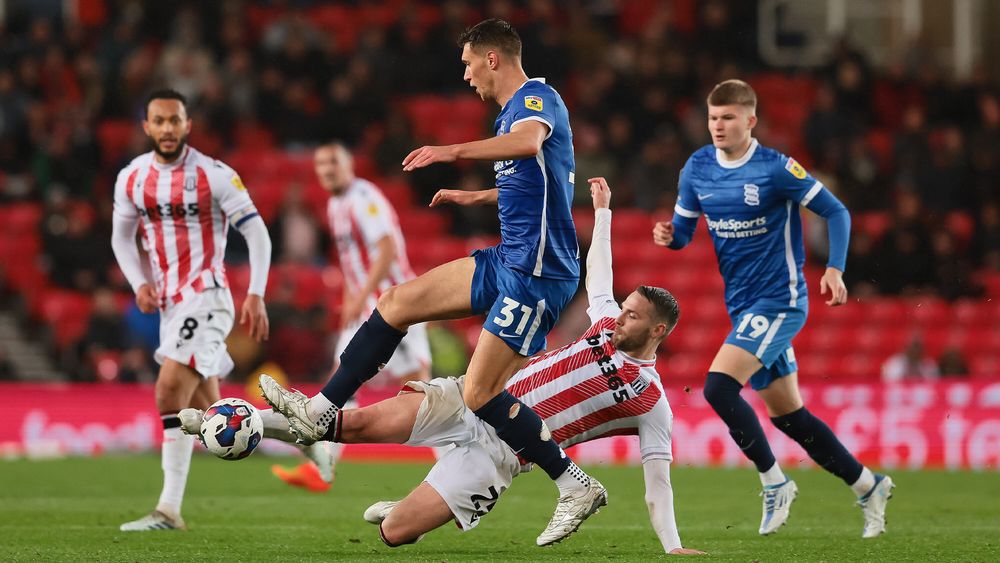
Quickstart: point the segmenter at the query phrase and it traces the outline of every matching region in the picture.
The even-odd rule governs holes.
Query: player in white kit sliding
[[[675,299],[663,289],[641,286],[619,306],[612,295],[609,189],[602,177],[591,180],[596,217],[593,241],[587,260],[590,328],[573,343],[534,358],[513,375],[505,387],[542,417],[554,440],[563,447],[610,435],[638,435],[646,486],[646,499],[652,525],[666,552],[677,554],[702,553],[682,547],[675,522],[670,478],[672,414],[655,367],[655,349],[674,327],[680,314]],[[345,409],[334,422],[334,439],[344,443],[403,443],[414,446],[456,446],[437,462],[423,483],[401,502],[379,501],[365,512],[365,519],[380,526],[382,541],[393,547],[417,541],[421,535],[453,520],[464,530],[472,529],[489,512],[525,463],[498,437],[493,427],[476,417],[463,401],[464,377],[409,383],[403,394],[362,409]],[[576,529],[583,520],[569,516],[563,521],[557,520],[556,541]],[[550,537],[539,537],[539,545],[550,543]]]
[[[181,508],[194,439],[182,434],[178,412],[187,406],[203,409],[219,399],[218,379],[234,368],[224,342],[234,324],[235,312],[223,262],[228,228],[232,224],[245,238],[249,249],[251,276],[248,294],[241,308],[240,321],[258,342],[268,338],[269,326],[263,298],[270,263],[271,245],[268,232],[239,176],[233,169],[186,144],[191,127],[183,95],[171,90],[160,90],[149,95],[143,127],[154,148],[135,159],[119,173],[115,186],[112,246],[119,265],[135,293],[137,305],[144,313],[161,312],[160,343],[154,355],[160,367],[155,389],[156,405],[163,423],[162,466],[165,480],[159,501],[151,514],[121,526],[121,531],[141,531],[185,529]],[[134,238],[141,225],[142,244],[150,259],[144,265]]]

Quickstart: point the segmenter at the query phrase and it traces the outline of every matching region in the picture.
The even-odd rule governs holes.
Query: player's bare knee
[[[387,323],[397,328],[404,329],[409,325],[406,315],[405,299],[400,290],[400,286],[392,286],[379,296],[377,304],[377,309],[382,317]]]

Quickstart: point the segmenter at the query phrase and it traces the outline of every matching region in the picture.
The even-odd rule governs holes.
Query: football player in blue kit
[[[797,367],[791,341],[807,320],[808,302],[803,270],[804,254],[799,206],[804,206],[828,221],[829,260],[820,284],[820,294],[829,294],[828,306],[846,304],[847,290],[842,279],[848,247],[850,216],[843,204],[793,159],[760,144],[750,134],[756,123],[756,94],[744,81],[728,80],[717,85],[708,96],[708,124],[713,143],[694,152],[680,173],[679,194],[672,221],[656,223],[653,233],[654,243],[676,250],[684,248],[692,238],[699,216],[705,216],[725,284],[725,299],[733,328],[710,365],[704,388],[705,398],[728,427],[731,436],[760,472],[764,503],[759,533],[767,536],[786,522],[798,487],[780,471],[758,418],[739,392],[748,381],[763,399],[773,424],[803,447],[818,465],[845,481],[854,490],[864,514],[863,538],[873,538],[885,531],[885,508],[894,485],[890,477],[873,473],[850,454],[828,426],[805,408],[797,386]]]
[[[463,205],[497,204],[501,227],[501,244],[445,264],[381,294],[377,306],[342,354],[340,366],[319,394],[311,398],[284,389],[265,374],[260,377],[264,398],[289,419],[290,428],[305,442],[336,438],[343,404],[388,361],[409,326],[419,322],[460,318],[485,312],[486,320],[467,372],[463,400],[474,414],[495,428],[498,436],[525,460],[541,467],[558,485],[560,496],[554,515],[535,543],[543,546],[563,539],[608,500],[604,487],[577,467],[553,440],[541,417],[504,389],[508,379],[534,354],[545,347],[545,337],[577,290],[579,278],[579,249],[571,212],[575,163],[568,112],[559,94],[541,78],[529,79],[521,66],[521,38],[507,22],[491,18],[471,27],[460,38],[465,79],[483,100],[495,101],[502,109],[496,120],[494,138],[447,146],[425,146],[411,152],[403,161],[404,172],[437,163],[466,159],[494,161],[497,188],[478,192],[441,190],[433,197],[432,206],[448,203]]]

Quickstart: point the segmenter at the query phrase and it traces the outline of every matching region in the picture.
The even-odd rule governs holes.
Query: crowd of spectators
[[[443,185],[473,189],[491,185],[490,167],[432,167],[402,179],[398,162],[419,143],[398,101],[412,95],[473,96],[464,83],[455,39],[466,26],[491,15],[513,21],[523,40],[527,73],[545,77],[561,91],[571,110],[579,179],[600,174],[613,180],[616,205],[669,212],[676,195],[676,178],[688,154],[708,141],[702,108],[705,93],[720,79],[774,74],[806,84],[807,99],[788,104],[761,91],[759,139],[794,155],[845,202],[856,217],[846,280],[858,295],[936,293],[950,300],[979,293],[976,272],[1000,270],[1000,107],[996,79],[979,70],[961,82],[917,51],[898,53],[885,68],[873,68],[864,53],[843,41],[832,50],[828,64],[818,69],[769,69],[758,59],[754,3],[731,0],[652,2],[449,0],[440,4],[392,1],[366,8],[362,2],[328,4],[303,0],[185,2],[97,1],[76,20],[13,2],[0,28],[0,202],[35,201],[45,205],[40,227],[43,264],[54,285],[95,294],[95,315],[73,355],[77,364],[108,347],[149,352],[150,343],[132,336],[110,290],[126,290],[108,247],[112,187],[115,172],[132,156],[148,149],[139,125],[146,93],[165,84],[187,95],[195,125],[192,144],[223,159],[236,147],[271,143],[286,151],[303,151],[325,139],[341,138],[369,158],[382,178],[410,184],[419,203]],[[301,186],[291,184],[271,229],[278,263],[326,264],[328,240],[301,198]],[[313,311],[296,311],[284,286],[271,299],[271,308],[281,347],[299,345],[323,330]],[[456,235],[496,234],[496,217],[477,209],[456,209]],[[131,120],[136,126],[121,155],[99,142],[99,125],[112,120]],[[587,205],[586,183],[579,182],[576,202]],[[294,367],[296,372],[319,374],[324,365]],[[150,369],[132,362],[131,374],[141,379]],[[823,260],[823,245],[810,242],[816,261]],[[240,240],[233,238],[231,258],[240,261]],[[494,110],[489,109],[481,132],[490,131]],[[810,233],[809,241],[826,239],[820,231]]]

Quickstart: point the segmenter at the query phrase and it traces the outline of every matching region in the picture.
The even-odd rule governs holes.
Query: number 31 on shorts
[[[499,315],[493,318],[491,321],[501,328],[507,328],[514,324],[516,315],[515,308],[521,317],[514,330],[514,334],[509,336],[519,336],[523,334],[531,317],[535,310],[527,305],[522,304],[506,295],[503,299],[504,307],[499,311]]]

